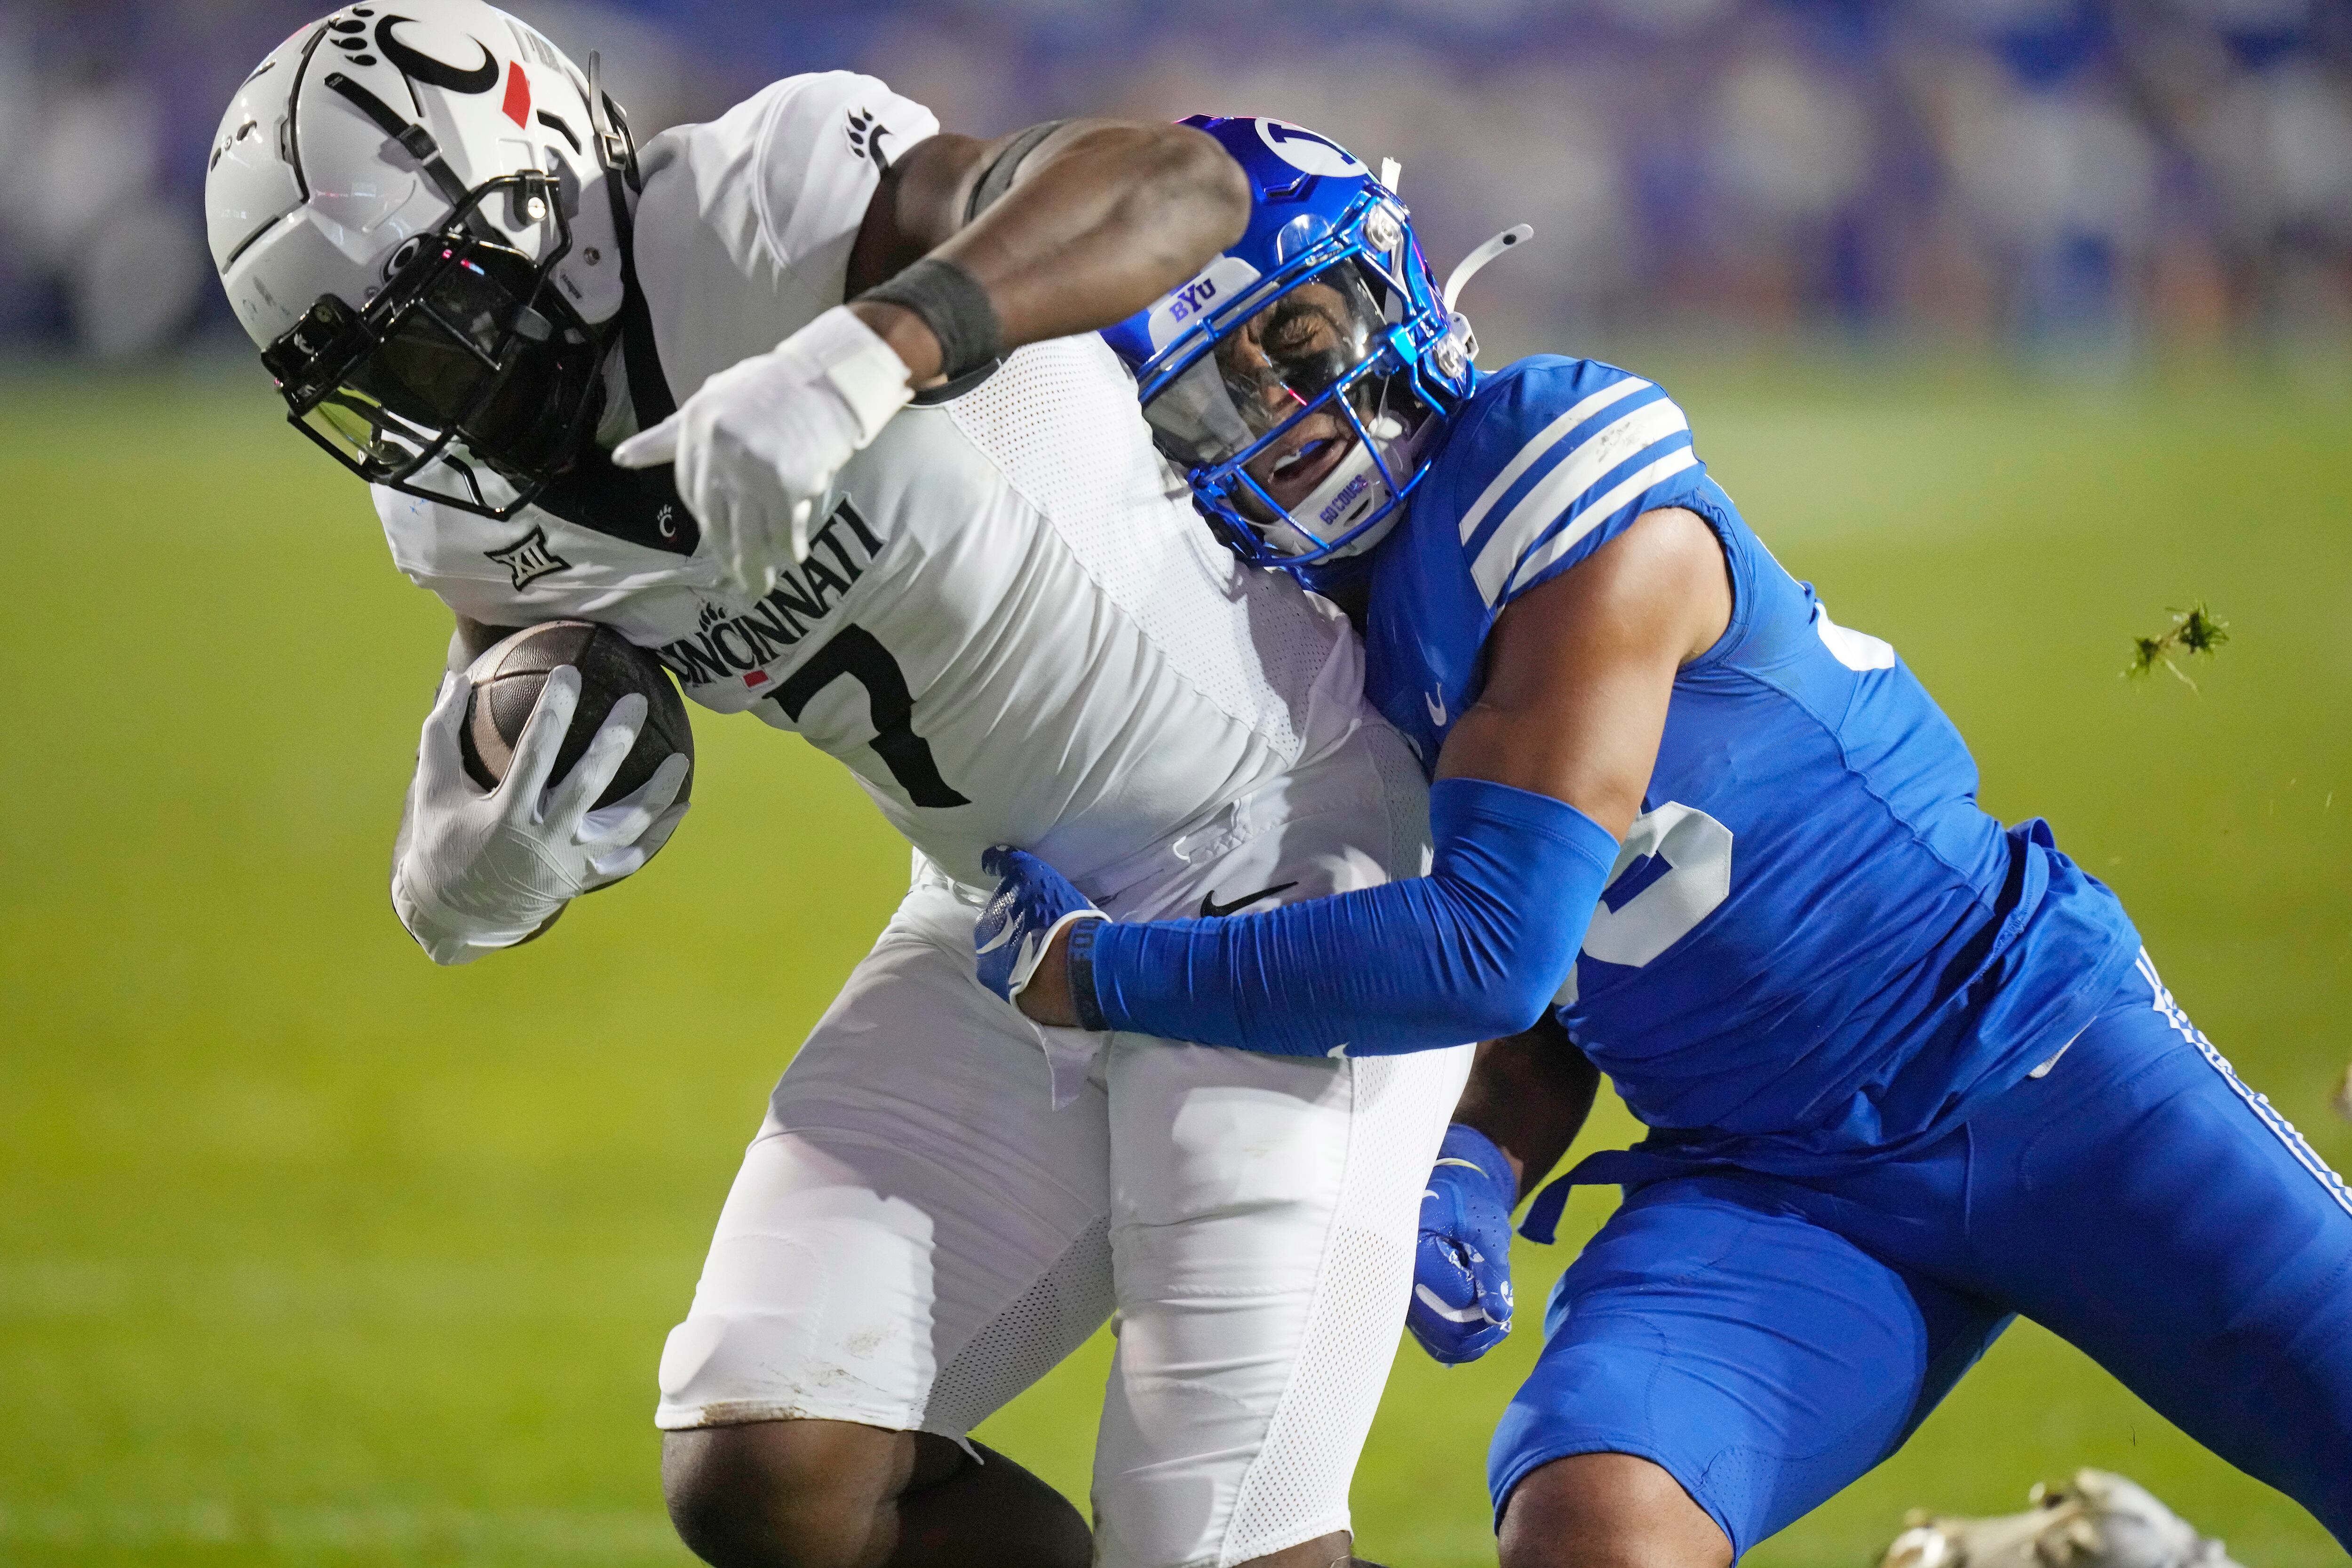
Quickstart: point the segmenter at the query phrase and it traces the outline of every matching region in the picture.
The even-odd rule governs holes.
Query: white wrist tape
[[[785,345],[803,354],[843,400],[859,427],[858,447],[870,443],[892,416],[913,398],[908,367],[889,345],[845,305],[831,309],[788,339]]]

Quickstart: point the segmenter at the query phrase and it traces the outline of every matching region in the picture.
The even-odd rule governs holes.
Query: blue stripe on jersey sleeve
[[[1454,484],[1456,495],[1490,473],[1456,523],[1465,560],[1480,596],[1493,609],[1577,563],[1647,510],[1673,503],[1703,478],[1685,416],[1656,385],[1612,367],[1545,357],[1509,366],[1484,389],[1486,402]]]

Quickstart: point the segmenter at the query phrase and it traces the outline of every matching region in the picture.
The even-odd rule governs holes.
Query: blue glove
[[[982,852],[982,869],[1000,877],[999,886],[982,910],[974,931],[977,973],[982,985],[1009,1003],[1025,988],[1052,942],[1064,928],[1077,922],[1107,921],[1108,917],[1092,906],[1079,890],[1043,860],[1018,848],[999,845]],[[1081,1016],[1093,1013],[1090,994],[1080,1001]]]
[[[1422,1205],[1413,1289],[1406,1324],[1426,1352],[1442,1364],[1457,1365],[1477,1359],[1508,1335],[1514,1304],[1509,1273],[1510,1215],[1517,1197],[1516,1177],[1499,1148],[1477,1131],[1456,1122],[1448,1128]]]

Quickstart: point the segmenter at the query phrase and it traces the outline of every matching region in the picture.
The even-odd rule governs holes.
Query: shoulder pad
[[[1483,379],[1442,459],[1446,493],[1455,507],[1458,535],[1481,596],[1494,608],[1575,563],[1646,510],[1665,504],[1704,473],[1682,410],[1654,383],[1599,362],[1536,355]]]

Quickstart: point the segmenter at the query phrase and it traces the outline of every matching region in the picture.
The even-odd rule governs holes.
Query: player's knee
[[[1734,1553],[1721,1529],[1665,1470],[1651,1461],[1622,1454],[1599,1452],[1553,1461],[1529,1473],[1514,1490],[1506,1508],[1498,1543],[1501,1568],[1728,1568]]]
[[[667,1433],[663,1445],[662,1484],[673,1525],[687,1547],[716,1568],[824,1568],[862,1561],[892,1503],[916,1479],[925,1458],[916,1435],[835,1421],[766,1421]]]

